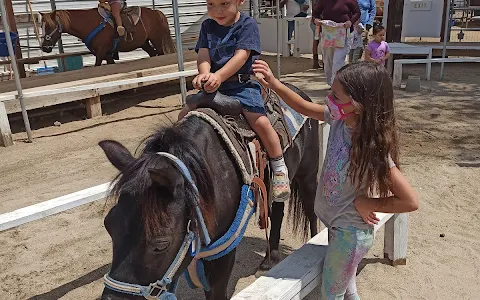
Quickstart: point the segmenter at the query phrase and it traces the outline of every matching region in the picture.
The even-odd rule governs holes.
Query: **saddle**
[[[255,133],[250,127],[242,113],[242,105],[238,100],[225,95],[217,91],[213,93],[200,92],[194,95],[187,96],[186,103],[198,108],[190,112],[187,116],[194,115],[208,122],[225,142],[233,156],[242,175],[244,183],[252,186],[260,207],[260,215],[258,219],[259,226],[263,229],[268,227],[268,215],[271,205],[271,198],[266,188],[269,184],[270,177],[264,174],[270,174],[267,161],[267,155]],[[280,138],[281,145],[284,152],[290,147],[296,135],[300,130],[307,118],[296,112],[285,104],[276,93],[269,89],[264,89],[262,95],[267,113],[267,117]]]
[[[131,7],[126,7],[121,10],[121,15],[122,23],[126,31],[125,38],[127,42],[133,41],[133,35],[135,31],[135,27],[141,19],[141,8],[138,6],[133,6]],[[111,9],[109,3],[99,3],[98,7],[98,11],[100,15],[105,19],[107,19],[110,25],[115,28],[114,20],[111,14]]]

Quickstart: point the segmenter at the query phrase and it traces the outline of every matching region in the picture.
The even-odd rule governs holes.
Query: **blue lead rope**
[[[91,43],[94,37],[99,33],[105,28],[108,21],[108,19],[103,19],[102,21],[83,41],[90,52],[95,55],[95,51],[91,48]],[[118,50],[120,42],[120,38],[114,38],[113,40],[112,47],[108,53],[108,54],[112,54],[116,52]]]
[[[107,20],[106,19],[102,19],[104,20],[90,33],[84,41],[83,41],[88,49],[94,54],[95,54],[93,50],[91,48],[91,43],[94,37],[105,28]]]

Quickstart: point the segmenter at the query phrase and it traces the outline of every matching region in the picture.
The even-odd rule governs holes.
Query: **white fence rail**
[[[8,213],[0,214],[0,232],[33,221],[55,214],[98,200],[105,198],[109,191],[110,182],[96,186],[50,200],[26,207]]]
[[[31,92],[24,92],[23,94],[25,98],[31,97],[48,96],[53,95],[64,94],[74,92],[93,91],[97,95],[101,95],[100,90],[103,89],[116,87],[121,86],[141,83],[145,83],[162,80],[193,76],[197,74],[199,70],[188,70],[186,71],[182,71],[165,74],[161,74],[129,79],[117,80],[110,82],[97,83],[91,84],[46,90],[35,91]],[[8,95],[0,96],[0,102],[10,100],[15,100],[17,95],[13,94]]]

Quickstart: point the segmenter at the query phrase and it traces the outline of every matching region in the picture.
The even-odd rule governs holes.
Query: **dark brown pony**
[[[50,53],[58,40],[59,40],[62,33],[67,33],[79,38],[83,41],[102,23],[103,19],[99,14],[97,9],[90,9],[86,10],[59,10],[44,14],[42,14],[43,38],[41,47],[44,52]],[[151,57],[175,52],[175,47],[172,39],[170,35],[169,25],[166,17],[162,12],[142,7],[141,10],[141,18],[135,27],[135,31],[133,34],[133,41],[126,42],[124,38],[121,37],[118,51],[123,52],[128,52],[141,48],[148,53]],[[106,60],[108,64],[113,64],[114,60],[111,52],[116,34],[115,29],[107,23],[103,29],[92,39],[90,49],[96,57],[96,66],[101,65],[102,61]]]

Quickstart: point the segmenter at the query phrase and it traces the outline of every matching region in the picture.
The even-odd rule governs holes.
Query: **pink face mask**
[[[325,100],[325,104],[328,106],[330,114],[333,120],[342,120],[350,116],[355,114],[354,112],[350,113],[345,113],[344,110],[345,107],[353,105],[352,102],[341,104],[336,103],[330,95],[327,95],[326,99]]]

